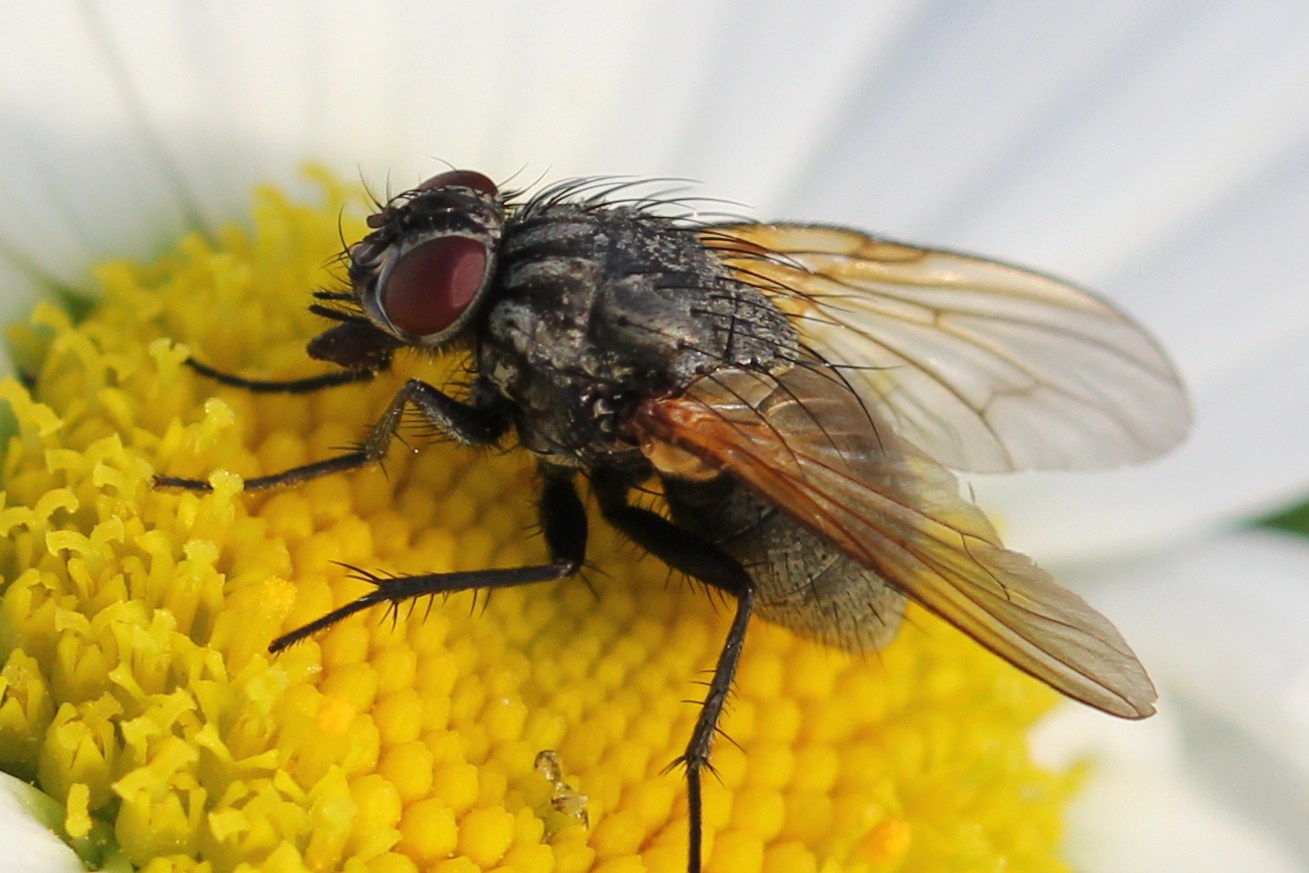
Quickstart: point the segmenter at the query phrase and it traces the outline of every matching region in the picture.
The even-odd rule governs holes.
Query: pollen
[[[94,302],[79,319],[47,303],[6,334],[18,375],[0,382],[0,582],[0,763],[62,804],[64,836],[94,866],[111,856],[150,870],[336,870],[551,873],[685,870],[688,810],[683,774],[678,766],[732,611],[621,540],[595,517],[585,578],[359,612],[274,657],[269,642],[370,590],[355,570],[398,575],[517,566],[546,558],[535,525],[534,465],[526,452],[480,453],[430,441],[423,429],[404,430],[383,465],[270,492],[241,493],[242,481],[331,456],[359,440],[408,377],[447,387],[466,378],[467,362],[401,354],[393,371],[370,381],[307,394],[257,395],[218,384],[185,366],[188,355],[218,370],[258,379],[301,379],[329,369],[302,350],[325,323],[305,308],[314,289],[339,287],[338,240],[362,235],[365,198],[317,171],[318,200],[301,204],[270,188],[258,192],[250,221],[208,237],[189,235],[153,264],[107,263],[97,270]],[[875,655],[852,657],[755,621],[704,786],[705,869],[732,873],[830,871],[1067,870],[1058,853],[1063,809],[1076,780],[1033,764],[1025,733],[1054,703],[1053,694],[926,614],[912,609],[896,641]],[[204,478],[211,492],[156,490],[154,474]]]

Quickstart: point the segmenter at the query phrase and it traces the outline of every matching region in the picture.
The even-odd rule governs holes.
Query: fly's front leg
[[[319,376],[292,380],[262,380],[250,379],[214,369],[189,356],[184,362],[186,366],[206,377],[221,384],[239,388],[255,393],[279,393],[302,394],[337,386],[373,380],[377,371],[370,369],[349,369],[330,372]]]
[[[570,577],[579,571],[585,558],[588,534],[586,513],[569,476],[547,474],[540,502],[540,522],[550,556],[548,563],[523,567],[388,577],[353,568],[353,577],[367,581],[375,586],[373,590],[312,622],[274,640],[268,649],[276,653],[355,613],[381,603],[388,603],[394,611],[405,601],[420,597],[454,593],[467,590],[504,588]]]
[[[457,401],[427,383],[411,378],[395,396],[358,449],[339,456],[293,468],[274,474],[245,480],[244,491],[254,491],[279,486],[292,485],[335,473],[350,471],[381,462],[401,423],[406,407],[412,404],[441,435],[466,445],[476,446],[494,443],[507,429],[507,420],[496,405],[478,406]],[[154,484],[160,488],[179,488],[196,491],[208,491],[212,488],[206,480],[161,475],[155,477]]]
[[[363,318],[340,312],[319,304],[312,304],[310,311],[341,323],[324,331],[309,342],[306,351],[311,358],[335,363],[344,369],[318,376],[292,380],[265,380],[251,379],[219,371],[189,356],[184,363],[199,374],[222,384],[258,393],[279,393],[302,394],[342,385],[371,380],[379,373],[390,369],[394,350],[401,345],[400,341],[370,324]],[[315,294],[317,299],[338,301],[351,299],[348,293],[320,291]]]
[[[652,511],[630,505],[627,501],[629,483],[600,471],[593,478],[592,483],[604,518],[638,544],[672,567],[736,597],[736,611],[716,664],[699,716],[684,754],[674,764],[685,765],[688,788],[689,826],[689,849],[688,870],[692,873],[700,872],[703,839],[701,771],[709,767],[711,744],[728,697],[739,662],[756,594],[755,583],[741,564],[717,545],[677,525]]]

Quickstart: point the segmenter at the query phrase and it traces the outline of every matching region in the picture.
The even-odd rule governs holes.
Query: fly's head
[[[374,369],[385,362],[393,349],[403,346],[436,349],[447,347],[466,333],[488,295],[495,270],[497,252],[505,221],[505,206],[495,183],[474,171],[452,170],[434,176],[415,188],[394,197],[366,220],[372,231],[347,251],[351,297],[363,314],[325,332],[309,344],[309,355],[348,367]]]

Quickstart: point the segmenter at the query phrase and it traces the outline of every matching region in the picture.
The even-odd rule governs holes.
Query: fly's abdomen
[[[882,648],[894,638],[903,613],[905,598],[874,571],[855,562],[785,513],[760,500],[728,476],[709,482],[665,481],[666,495],[675,517],[684,517],[689,528],[705,535],[744,565],[758,587],[757,614],[802,636],[850,651],[868,651]]]
[[[807,638],[850,651],[878,650],[890,642],[899,627],[905,599],[878,576],[876,572],[853,561],[783,513],[776,511],[723,546],[748,568],[759,587],[758,614]]]

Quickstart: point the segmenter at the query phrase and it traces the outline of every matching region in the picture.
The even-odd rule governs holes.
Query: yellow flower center
[[[681,771],[664,771],[689,739],[703,680],[716,657],[732,613],[594,521],[587,579],[414,604],[393,619],[379,606],[273,657],[269,641],[368,590],[340,564],[399,574],[521,565],[544,557],[534,524],[533,466],[526,453],[486,454],[426,443],[419,434],[394,447],[385,466],[270,493],[242,494],[241,480],[333,455],[358,440],[407,376],[447,385],[457,364],[402,355],[393,375],[303,396],[256,395],[217,385],[182,365],[188,353],[218,369],[259,378],[296,378],[324,372],[302,349],[323,324],[304,310],[311,290],[338,284],[324,265],[339,247],[338,215],[359,213],[363,200],[322,175],[323,203],[295,205],[273,190],[260,191],[251,229],[227,228],[216,242],[191,235],[154,265],[106,264],[98,272],[102,300],[80,324],[47,304],[8,338],[31,389],[15,378],[0,383],[5,407],[0,562],[5,589],[0,618],[0,763],[66,805],[65,834],[80,850],[98,822],[129,861],[150,870],[567,871],[684,871],[688,808]],[[1052,704],[1053,694],[922,612],[914,609],[895,643],[875,657],[848,657],[757,621],[750,630],[734,695],[705,785],[706,869],[717,871],[1065,870],[1057,855],[1061,810],[1075,780],[1034,766],[1023,733]],[[213,477],[209,494],[152,491],[152,474]],[[345,237],[361,235],[362,222],[346,218]]]

